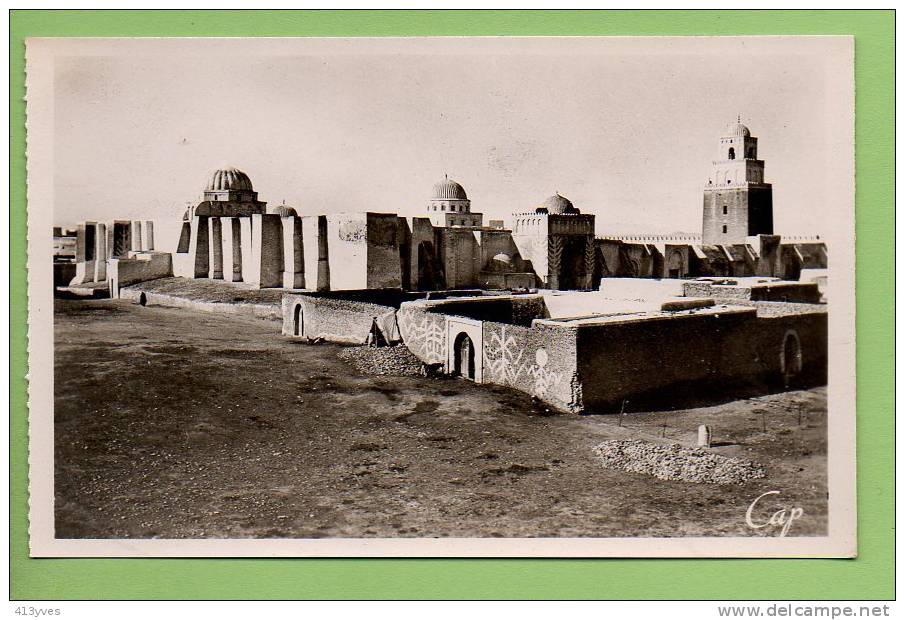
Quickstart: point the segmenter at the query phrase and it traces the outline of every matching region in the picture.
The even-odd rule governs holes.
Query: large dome
[[[233,167],[220,169],[215,171],[210,178],[204,191],[235,190],[252,191],[253,189],[251,181],[247,174]]]
[[[574,207],[572,203],[566,198],[556,193],[556,194],[548,198],[537,208],[537,212],[541,213],[556,214],[568,214],[579,213],[580,211]]]
[[[445,179],[433,185],[432,200],[468,200],[465,189],[458,183],[448,178]]]
[[[744,125],[739,122],[737,123],[730,123],[727,128],[727,136],[744,137],[750,137],[750,132],[748,128]]]

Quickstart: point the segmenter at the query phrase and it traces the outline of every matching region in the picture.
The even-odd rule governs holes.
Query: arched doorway
[[[671,252],[668,261],[668,278],[680,278],[684,276],[684,272],[683,257],[681,251],[675,250]]]
[[[802,371],[802,352],[800,340],[797,334],[794,330],[788,330],[784,336],[782,348],[780,355],[780,367],[784,385],[787,389]]]
[[[466,333],[462,332],[456,336],[454,343],[454,374],[471,380],[475,380],[475,355],[474,346],[469,336]]]
[[[304,326],[303,319],[303,313],[301,304],[296,304],[293,314],[293,336],[299,336],[303,335]]]

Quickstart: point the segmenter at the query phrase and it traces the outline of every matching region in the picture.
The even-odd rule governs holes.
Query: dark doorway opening
[[[96,252],[96,229],[95,225],[86,225],[84,232],[85,246],[85,260],[90,261],[95,260]]]
[[[473,343],[468,335],[463,332],[456,337],[454,344],[454,374],[471,380],[475,380],[475,353]]]
[[[293,322],[293,336],[301,336],[303,331],[303,314],[301,304],[297,304],[294,309]]]
[[[140,295],[139,300],[138,300],[140,305],[142,306],[146,306],[148,301],[146,294],[143,291]]]
[[[786,388],[790,386],[802,371],[802,353],[800,341],[796,333],[789,331],[785,336],[783,341],[781,366],[783,381]]]

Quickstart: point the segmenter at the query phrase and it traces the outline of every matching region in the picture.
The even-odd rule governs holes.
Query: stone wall
[[[713,245],[683,244],[651,244],[630,242],[606,238],[595,240],[595,277],[627,277],[648,278],[719,276],[739,277],[754,276],[798,279],[801,268],[826,268],[827,260],[826,245],[820,242],[784,244],[781,236],[760,234],[746,237],[744,243]]]
[[[308,295],[294,295],[288,294],[283,297],[282,303],[283,335],[312,339],[321,338],[333,342],[356,344],[366,344],[375,319],[382,334],[387,342],[398,342],[400,338],[396,326],[395,307],[388,305],[383,305],[347,299],[328,298]]]
[[[706,281],[683,282],[683,292],[686,297],[707,297],[716,299],[784,302],[814,304],[819,303],[821,294],[817,283],[809,282],[787,282],[783,281],[771,282],[746,286],[742,284],[723,284]]]
[[[173,272],[171,254],[167,253],[150,252],[137,255],[133,258],[113,258],[108,261],[107,280],[109,287],[110,298],[119,298],[121,287],[155,279],[172,276]]]
[[[405,239],[404,232],[399,230],[400,223],[397,215],[391,214],[366,213],[367,225],[366,247],[367,273],[366,288],[372,289],[391,288],[402,288],[402,264],[400,247]],[[341,265],[333,264],[334,271],[341,269]]]
[[[134,285],[127,287],[122,287],[119,292],[119,298],[149,305],[155,305],[178,308],[183,308],[216,314],[226,314],[250,317],[273,321],[282,321],[282,314],[279,306],[273,304],[257,303],[226,303],[215,301],[206,301],[145,290],[139,285]]]
[[[482,325],[483,333],[483,382],[506,386],[525,392],[560,410],[571,412],[579,411],[583,408],[582,391],[577,376],[576,329],[563,326],[538,325],[533,327],[484,321]]]
[[[53,262],[53,282],[54,288],[68,286],[75,276],[76,274],[76,264],[72,262]]]
[[[503,298],[490,303],[473,300],[450,300],[449,304],[403,304],[397,313],[397,321],[404,344],[420,359],[427,364],[442,364],[446,368],[449,357],[448,321],[455,323],[457,317],[495,312],[509,315],[523,324],[486,320],[480,321],[482,381],[514,388],[532,395],[559,410],[578,411],[582,407],[581,391],[576,379],[575,329],[564,326],[537,325],[529,328],[532,315],[541,314],[544,308],[543,299],[538,296],[527,296],[509,299]]]
[[[447,339],[446,319],[445,315],[429,311],[430,306],[414,303],[402,304],[395,317],[404,343],[415,355],[425,363],[430,365],[446,363],[448,350]]]
[[[821,383],[826,377],[826,313],[821,311],[779,314],[773,317],[758,317],[756,308],[727,310],[719,313],[692,313],[582,326],[577,335],[578,377],[581,383],[585,407],[589,412],[610,413],[620,411],[623,399],[630,402],[628,408],[654,405],[668,408],[679,403],[678,399],[697,393],[711,399],[720,397],[720,389],[728,393],[738,390],[754,393],[781,386],[781,362],[784,340],[791,331],[801,343],[803,369],[797,380],[811,384]]]

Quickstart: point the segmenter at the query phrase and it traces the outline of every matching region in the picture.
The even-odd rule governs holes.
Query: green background
[[[894,386],[893,382],[894,254],[894,11],[708,11],[15,11],[11,12],[10,143],[11,407],[10,411],[11,597],[16,600],[33,599],[509,598],[630,599],[890,599],[894,597]],[[543,35],[763,35],[767,34],[854,34],[856,41],[857,272],[857,409],[859,558],[855,560],[636,560],[316,559],[31,559],[27,558],[26,249],[24,39],[30,37]]]

